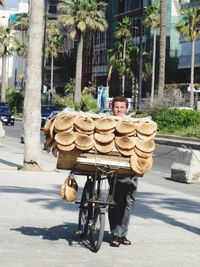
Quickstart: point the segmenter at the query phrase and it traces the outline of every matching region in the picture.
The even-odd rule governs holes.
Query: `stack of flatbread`
[[[151,169],[153,162],[152,156],[155,146],[154,138],[157,132],[157,124],[153,121],[149,119],[143,119],[133,120],[127,117],[115,119],[113,116],[103,117],[95,119],[86,116],[72,115],[64,113],[60,113],[51,119],[45,124],[44,129],[46,136],[46,147],[48,152],[51,151],[57,157],[57,151],[68,152],[76,149],[83,151],[96,150],[96,153],[107,154],[113,151],[118,152],[122,156],[130,158],[130,166],[135,173],[142,174]]]

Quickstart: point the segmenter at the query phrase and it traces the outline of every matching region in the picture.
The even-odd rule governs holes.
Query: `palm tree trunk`
[[[41,169],[40,164],[41,151],[40,142],[41,111],[41,79],[42,50],[44,30],[43,16],[44,8],[44,1],[31,1],[31,11],[30,18],[29,39],[28,54],[27,67],[27,79],[25,91],[24,110],[24,157],[23,170],[37,170]]]
[[[152,62],[152,74],[151,89],[151,96],[150,103],[152,106],[154,98],[154,94],[155,78],[155,67],[156,51],[156,29],[154,29],[153,45],[153,49]]]
[[[77,104],[79,104],[81,100],[81,95],[82,77],[82,64],[83,46],[83,35],[84,34],[80,33],[80,39],[78,45],[77,51],[76,66],[76,70],[75,87],[74,102]]]
[[[52,55],[51,58],[51,82],[50,91],[52,94],[53,90],[53,80],[54,76],[53,78],[54,72],[54,59]]]
[[[125,90],[125,75],[122,75],[122,96],[124,96]],[[125,61],[126,53],[126,40],[124,40],[123,53],[123,61]]]
[[[1,99],[4,103],[6,100],[6,90],[8,86],[7,75],[7,54],[4,54],[2,58],[2,78],[1,93]]]
[[[167,0],[161,0],[160,3],[160,42],[160,46],[159,65],[159,72],[158,91],[158,96],[162,98],[164,95],[165,76],[165,69],[166,51],[166,6]]]
[[[191,62],[191,70],[190,85],[191,90],[190,93],[190,107],[192,107],[193,109],[194,105],[194,64],[195,48],[195,42],[193,39],[192,43],[192,47]]]

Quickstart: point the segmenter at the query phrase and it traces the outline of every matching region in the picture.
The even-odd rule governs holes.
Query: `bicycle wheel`
[[[79,214],[78,223],[78,233],[80,237],[84,237],[86,234],[88,230],[88,223],[91,216],[91,203],[88,203],[87,200],[89,199],[91,192],[91,182],[89,181],[87,181],[84,187],[81,199]]]
[[[104,235],[105,221],[105,213],[103,209],[99,207],[94,207],[95,211],[94,212],[94,218],[90,220],[92,224],[90,228],[90,242],[92,250],[92,251],[96,252],[100,249],[103,239]]]

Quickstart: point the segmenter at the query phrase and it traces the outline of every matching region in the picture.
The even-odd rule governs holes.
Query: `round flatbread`
[[[155,148],[155,144],[154,140],[150,140],[146,141],[147,140],[138,139],[135,145],[138,149],[142,151],[142,152],[151,153],[153,152]]]
[[[74,142],[76,138],[76,136],[74,132],[68,133],[62,132],[60,132],[56,134],[55,137],[55,141],[59,144],[65,146],[71,145],[73,142],[74,144]]]
[[[137,137],[130,137],[126,136],[123,136],[119,137],[115,137],[115,142],[117,146],[118,147],[122,149],[127,150],[133,149],[133,148],[135,145],[138,139]]]
[[[76,135],[76,139],[75,142],[76,146],[84,148],[84,146],[87,150],[87,148],[93,146],[93,137],[92,135],[88,135],[76,132],[75,135]]]
[[[127,121],[123,120],[119,120],[116,124],[116,131],[121,134],[127,134],[131,133],[136,132],[136,128],[137,126],[133,121],[129,120]]]
[[[156,131],[150,135],[145,135],[138,132],[137,131],[137,136],[141,139],[148,141],[153,140],[155,137],[157,133],[157,131]]]
[[[151,156],[153,154],[151,153],[144,152],[140,150],[139,150],[135,145],[134,150],[138,157],[145,158],[147,158]]]
[[[95,124],[92,118],[86,117],[76,117],[74,123],[75,127],[76,127],[80,130],[84,131],[89,132],[93,131],[95,127]]]
[[[61,151],[70,151],[74,149],[75,148],[75,144],[73,143],[70,145],[62,145],[57,143],[57,148]]]
[[[156,130],[157,132],[157,125],[154,121],[147,119],[149,120],[142,120],[138,123],[137,128],[137,132],[144,135],[152,135]]]
[[[53,121],[54,121],[56,116],[53,117],[46,122],[43,128],[43,131],[46,133],[44,134],[49,134],[52,123],[53,125]]]
[[[127,156],[131,156],[133,154],[134,150],[134,148],[127,150],[129,149],[123,149],[117,146],[116,147],[117,149],[122,155]]]
[[[137,155],[134,151],[130,158],[130,163],[131,167],[134,172],[139,174],[143,174],[150,170],[151,169],[153,164],[153,159],[151,155],[148,159],[147,157],[147,159],[139,157]]]
[[[97,129],[95,129],[96,132],[102,135],[108,135],[106,134],[114,133],[115,132],[115,128],[113,128],[109,130],[103,130],[105,131],[101,130],[101,131]]]
[[[73,116],[66,114],[62,114],[62,116],[58,117],[58,118],[55,123],[55,129],[58,131],[64,131],[72,127],[74,123],[74,116]]]
[[[104,117],[102,118],[101,118],[97,120],[96,119],[96,123],[95,127],[97,131],[108,131],[114,128],[115,128],[116,124],[116,121],[111,117]]]
[[[114,140],[115,136],[113,133],[109,133],[105,135],[106,134],[102,135],[104,134],[95,133],[94,135],[94,139],[100,143],[104,143],[106,144],[112,142]]]
[[[94,145],[97,151],[104,154],[108,153],[112,151],[115,145],[114,139],[112,142],[111,142],[107,144],[105,144],[101,143],[96,140],[94,140]]]

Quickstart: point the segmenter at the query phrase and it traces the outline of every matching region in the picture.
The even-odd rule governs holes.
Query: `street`
[[[4,126],[6,136],[18,139],[19,141],[22,134],[23,136],[23,122],[18,120],[16,120],[14,126],[8,125],[3,125],[3,128]],[[44,143],[44,134],[41,128],[41,143]]]

